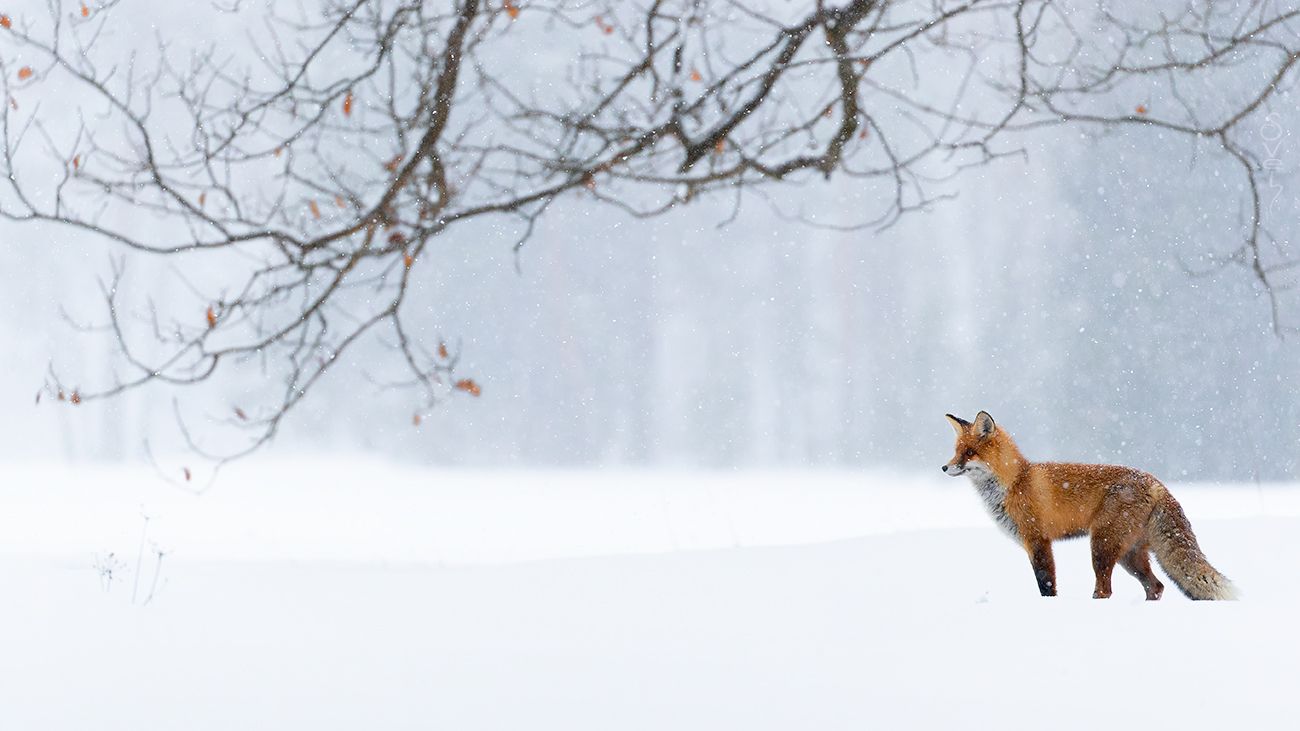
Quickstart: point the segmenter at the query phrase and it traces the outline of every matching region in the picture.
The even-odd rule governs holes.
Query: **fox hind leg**
[[[1131,551],[1144,535],[1146,520],[1151,511],[1151,506],[1140,488],[1130,484],[1120,484],[1110,488],[1100,510],[1094,519],[1091,534],[1091,545],[1093,565],[1096,578],[1094,598],[1109,598],[1112,593],[1112,576],[1115,565],[1123,558],[1127,559]],[[1145,551],[1141,555],[1141,562],[1146,565],[1145,572],[1151,574]],[[1130,568],[1126,562],[1125,568],[1131,572],[1137,568]]]
[[[1093,598],[1109,598],[1112,593],[1112,576],[1114,567],[1123,553],[1126,546],[1121,545],[1119,537],[1114,535],[1114,531],[1103,529],[1093,531],[1091,538],[1091,547],[1092,559],[1096,580]]]
[[[1138,538],[1138,531],[1124,521],[1118,521],[1095,526],[1091,534],[1091,546],[1092,560],[1096,581],[1093,598],[1109,598],[1112,593],[1112,576],[1115,565],[1124,557],[1126,560]],[[1125,568],[1132,571],[1126,563]],[[1149,563],[1146,569],[1150,573]]]
[[[1161,599],[1164,587],[1152,569],[1150,563],[1150,545],[1144,536],[1121,558],[1120,565],[1129,573],[1139,580],[1145,591],[1147,600],[1153,601]]]

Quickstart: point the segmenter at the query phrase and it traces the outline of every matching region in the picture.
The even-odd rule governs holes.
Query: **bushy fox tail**
[[[1190,523],[1180,505],[1167,490],[1163,490],[1149,519],[1149,539],[1154,554],[1160,566],[1186,596],[1194,600],[1233,600],[1239,598],[1234,584],[1210,564],[1200,549]]]

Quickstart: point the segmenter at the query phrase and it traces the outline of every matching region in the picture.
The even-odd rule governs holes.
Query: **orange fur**
[[[1236,594],[1232,584],[1206,561],[1180,507],[1164,485],[1151,475],[1129,467],[1070,463],[1036,463],[1026,460],[1008,434],[996,426],[987,412],[980,412],[973,423],[947,415],[956,433],[955,455],[942,469],[950,475],[970,475],[994,516],[1021,544],[1030,557],[1041,593],[1055,596],[1056,586],[1051,541],[1090,534],[1096,580],[1094,597],[1105,598],[1111,595],[1111,574],[1117,562],[1142,582],[1148,599],[1159,599],[1164,587],[1150,570],[1148,552],[1154,548],[1158,561],[1183,592],[1196,599],[1230,599]]]

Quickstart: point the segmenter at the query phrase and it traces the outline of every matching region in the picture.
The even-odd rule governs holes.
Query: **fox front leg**
[[[1056,596],[1057,589],[1053,554],[1050,541],[1039,539],[1034,539],[1026,542],[1026,550],[1030,558],[1040,593],[1043,597]]]

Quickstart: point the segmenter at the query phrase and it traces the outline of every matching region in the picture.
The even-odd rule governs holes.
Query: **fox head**
[[[986,411],[980,411],[972,423],[950,414],[945,415],[956,432],[955,454],[949,462],[940,468],[950,476],[962,475],[972,470],[990,472],[993,461],[993,453],[999,451],[994,443],[998,430],[993,418]]]

